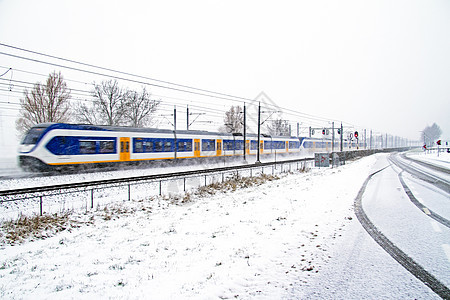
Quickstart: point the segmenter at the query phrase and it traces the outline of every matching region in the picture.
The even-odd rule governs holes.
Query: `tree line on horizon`
[[[138,91],[127,89],[120,87],[117,80],[106,80],[99,83],[93,83],[94,87],[91,93],[93,100],[87,100],[83,102],[75,103],[71,103],[71,92],[61,73],[55,71],[50,73],[45,83],[36,82],[31,90],[24,89],[24,97],[20,99],[21,108],[19,113],[19,117],[16,121],[16,129],[21,133],[27,132],[30,128],[39,123],[58,122],[64,123],[73,122],[96,125],[126,126],[139,127],[146,127],[151,121],[152,115],[158,107],[161,101],[157,100],[151,98],[151,94],[143,87]]]
[[[24,97],[20,99],[21,108],[19,113],[19,117],[16,121],[16,128],[21,135],[35,125],[41,123],[67,123],[74,122],[95,125],[145,127],[151,124],[153,115],[162,101],[153,99],[144,86],[138,91],[127,89],[120,87],[117,80],[106,80],[99,83],[93,83],[94,88],[90,92],[93,100],[87,100],[76,103],[71,103],[71,92],[61,73],[55,71],[50,73],[45,83],[36,82],[31,90],[24,89]],[[224,125],[219,128],[219,132],[238,133],[243,133],[244,115],[241,106],[232,106],[226,113],[223,120]],[[265,131],[272,136],[290,136],[290,131],[288,120],[276,119],[266,124]]]
[[[434,123],[430,126],[426,126],[422,132],[421,130],[421,139],[424,143],[425,144],[432,144],[440,138],[442,134],[442,131],[440,127],[435,123]]]

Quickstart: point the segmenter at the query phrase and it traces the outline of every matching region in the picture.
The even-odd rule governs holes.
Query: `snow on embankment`
[[[192,195],[188,198],[180,196],[178,200],[158,197],[138,202],[131,201],[99,211],[71,216],[72,221],[80,224],[46,239],[27,242],[13,246],[3,243],[0,249],[1,256],[0,265],[0,298],[12,298],[16,297],[75,298],[152,298],[161,299],[198,298],[203,299],[220,298],[295,298],[296,291],[330,259],[327,250],[340,235],[344,226],[350,222],[355,222],[352,206],[355,197],[376,159],[370,156],[335,169],[314,169],[307,173],[288,174],[279,179],[238,189]]]

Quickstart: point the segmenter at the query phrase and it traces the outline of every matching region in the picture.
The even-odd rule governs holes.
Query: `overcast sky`
[[[347,1],[184,1],[112,1],[78,0],[74,1],[46,0],[35,1],[0,0],[0,42],[5,44],[163,80],[252,99],[264,91],[276,105],[304,113],[353,124],[358,128],[384,132],[415,140],[419,139],[420,131],[435,121],[444,132],[443,138],[450,140],[450,0],[367,1],[363,0]],[[19,61],[0,54],[0,66],[31,70],[32,63]],[[8,123],[7,110],[1,110],[3,115],[3,134]],[[4,47],[0,47],[0,52],[9,52]],[[5,91],[0,101],[5,101]]]

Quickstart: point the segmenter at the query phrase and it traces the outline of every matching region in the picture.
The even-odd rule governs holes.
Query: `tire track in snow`
[[[398,174],[398,176],[400,181],[405,192],[413,204],[414,204],[424,213],[428,216],[445,226],[450,228],[450,220],[449,220],[434,212],[420,202],[416,198],[409,187],[408,187],[403,179],[402,173],[406,171],[411,172],[408,166],[402,163],[398,159],[391,157],[388,159],[403,170]],[[423,176],[418,178],[429,182],[433,182],[432,177],[426,178],[422,178],[427,175],[424,173],[420,173]],[[434,181],[433,185],[437,187],[442,189],[443,183],[438,181],[438,185]],[[447,188],[448,191],[448,185]]]
[[[400,172],[398,176],[405,192],[413,204],[414,204],[424,213],[428,216],[445,226],[449,228],[450,228],[450,220],[447,219],[434,212],[427,207],[420,203],[406,184],[402,176],[403,171],[401,172]]]
[[[363,227],[374,240],[393,258],[413,275],[421,281],[443,299],[450,299],[450,289],[443,284],[430,273],[426,271],[423,267],[418,264],[405,253],[397,247],[384,235],[377,228],[370,220],[362,208],[362,197],[369,182],[374,175],[389,167],[389,165],[369,175],[363,184],[354,202],[354,208],[356,216]]]

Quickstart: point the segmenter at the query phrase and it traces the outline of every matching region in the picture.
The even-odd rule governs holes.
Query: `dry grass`
[[[35,215],[30,217],[21,215],[17,220],[4,221],[1,225],[4,237],[1,239],[8,244],[17,244],[21,243],[26,239],[44,239],[54,235],[58,232],[71,228],[78,227],[79,225],[69,219],[70,211],[62,214],[44,214],[43,216]]]
[[[265,174],[261,174],[260,176],[252,177],[242,177],[238,175],[235,175],[231,178],[223,182],[218,182],[207,185],[208,186],[199,187],[195,194],[202,197],[210,195],[213,195],[219,191],[223,192],[234,191],[238,189],[247,188],[260,185],[268,181],[278,180],[279,178],[278,176],[274,176]]]

